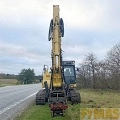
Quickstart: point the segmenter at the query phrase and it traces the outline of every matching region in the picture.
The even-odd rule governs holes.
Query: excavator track
[[[74,89],[70,90],[70,92],[71,98],[70,96],[71,99],[70,100],[72,104],[76,103],[80,103],[81,101],[81,99],[80,94],[77,90]]]
[[[40,89],[36,95],[36,105],[45,105],[46,99],[46,90],[45,89],[41,89],[41,91]]]

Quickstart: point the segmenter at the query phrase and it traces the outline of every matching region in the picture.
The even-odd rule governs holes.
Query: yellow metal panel
[[[42,88],[44,88],[44,83],[46,80],[49,87],[50,87],[51,74],[49,72],[45,72],[43,76],[42,84]]]
[[[61,75],[57,73],[55,75],[54,73],[53,82],[53,87],[61,87],[62,86],[62,82]]]
[[[55,55],[59,55],[60,51],[59,50],[59,25],[58,27],[59,21],[59,6],[58,5],[54,5],[53,8],[53,23],[55,24],[54,29],[53,36],[54,40],[53,38],[54,44],[54,51]]]
[[[76,84],[70,84],[70,88],[76,88]]]

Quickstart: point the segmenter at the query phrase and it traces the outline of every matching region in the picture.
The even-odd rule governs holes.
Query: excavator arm
[[[51,55],[52,59],[52,65],[51,72],[52,70],[51,86],[52,89],[58,88],[62,87],[63,83],[62,74],[62,57],[61,52],[62,54],[61,50],[62,52],[61,47],[61,37],[65,36],[64,35],[64,26],[62,18],[60,18],[59,13],[60,9],[59,11],[59,7],[58,5],[54,5],[53,8],[53,18],[50,23],[49,34],[49,40],[52,40],[52,51]]]

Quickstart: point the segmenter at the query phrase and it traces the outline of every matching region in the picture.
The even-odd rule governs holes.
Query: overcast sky
[[[18,74],[22,68],[33,68],[36,74],[38,75],[42,73],[43,65],[46,64],[51,65],[51,42],[48,41],[48,32],[49,24],[53,14],[53,5],[60,5],[60,17],[62,17],[64,21],[65,29],[65,35],[62,39],[62,48],[64,52],[63,59],[66,60],[76,60],[76,67],[80,63],[89,52],[95,53],[99,60],[104,59],[107,52],[115,45],[119,43],[120,39],[120,0],[0,0],[0,73]]]

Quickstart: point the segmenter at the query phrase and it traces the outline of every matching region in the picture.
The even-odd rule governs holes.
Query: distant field
[[[51,118],[50,109],[48,106],[48,104],[44,106],[45,105],[40,105],[36,106],[35,103],[32,105],[26,110],[17,118],[14,120],[80,120],[80,108],[120,108],[120,91],[115,91],[109,90],[111,91],[105,90],[97,90],[85,89],[81,89],[80,92],[82,100],[83,101],[79,104],[72,105],[70,104],[69,103],[69,107],[66,111],[65,117],[58,116],[53,118]]]
[[[18,82],[18,80],[16,79],[0,79],[0,87],[11,85],[16,85]]]

